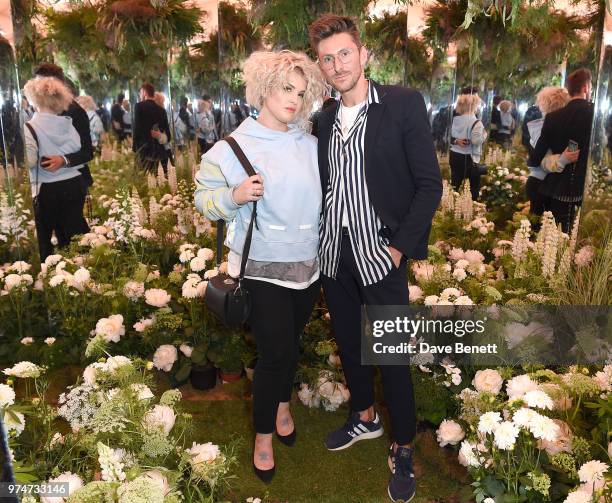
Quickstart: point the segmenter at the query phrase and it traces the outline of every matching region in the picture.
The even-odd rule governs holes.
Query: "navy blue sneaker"
[[[389,453],[388,462],[392,473],[388,487],[388,494],[391,500],[398,503],[402,502],[406,503],[412,500],[416,493],[416,481],[413,468],[413,449],[398,446],[397,450],[394,452],[392,443]]]
[[[353,412],[342,427],[330,433],[326,439],[325,444],[328,450],[335,451],[341,450],[349,447],[355,443],[361,440],[378,438],[383,435],[384,431],[377,412],[373,421],[361,421],[358,412]]]

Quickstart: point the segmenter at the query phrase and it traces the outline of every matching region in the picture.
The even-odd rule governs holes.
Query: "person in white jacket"
[[[251,216],[252,202],[257,201],[257,217],[246,268],[245,285],[251,294],[252,306],[249,323],[258,348],[258,361],[254,372],[253,391],[253,421],[256,434],[253,458],[254,471],[262,481],[269,482],[276,473],[271,439],[275,430],[280,441],[287,445],[294,444],[296,433],[289,407],[299,353],[299,339],[320,293],[318,258],[319,233],[318,226],[322,198],[317,157],[317,140],[294,123],[307,120],[315,101],[323,98],[324,82],[318,67],[304,53],[282,52],[255,52],[244,63],[247,102],[260,109],[259,119],[246,118],[231,135],[242,149],[257,173],[249,178],[227,142],[221,140],[203,155],[200,170],[196,176],[195,205],[209,219],[230,221],[226,243],[230,250],[228,258],[228,274],[237,278],[239,274],[243,248]]]
[[[449,160],[451,172],[451,182],[455,191],[459,191],[464,180],[468,179],[473,200],[478,200],[480,189],[480,175],[473,163],[479,163],[482,155],[482,147],[487,137],[487,133],[481,120],[477,118],[476,113],[482,101],[477,94],[461,94],[458,98],[456,106],[457,115],[453,118],[451,132],[452,144],[450,148]]]
[[[76,98],[77,103],[87,112],[90,126],[90,133],[94,150],[98,151],[100,147],[101,136],[104,131],[104,127],[101,119],[96,112],[96,104],[91,96],[80,96]]]
[[[35,109],[32,119],[25,123],[24,130],[26,161],[29,171],[34,207],[36,228],[41,261],[53,253],[52,235],[55,234],[59,247],[67,246],[74,235],[85,233],[89,231],[87,224],[83,216],[83,207],[86,195],[86,188],[79,170],[83,165],[66,166],[55,169],[42,167],[41,162],[50,155],[65,155],[79,150],[81,146],[80,137],[73,125],[71,117],[58,115],[69,107],[73,99],[71,92],[63,82],[53,77],[37,77],[27,82],[24,88],[24,94]]]

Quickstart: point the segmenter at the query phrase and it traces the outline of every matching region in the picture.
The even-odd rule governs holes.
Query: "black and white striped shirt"
[[[320,228],[320,247],[319,252],[321,272],[328,277],[336,278],[340,254],[342,235],[342,215],[346,207],[349,223],[349,234],[362,284],[366,286],[382,280],[391,270],[393,264],[387,245],[379,233],[382,223],[371,204],[366,183],[364,160],[364,146],[368,109],[371,103],[379,103],[379,98],[376,90],[370,81],[367,99],[365,105],[359,113],[353,125],[344,137],[341,130],[340,107],[338,107],[330,139],[328,155],[329,169],[329,180],[324,199],[324,208]]]

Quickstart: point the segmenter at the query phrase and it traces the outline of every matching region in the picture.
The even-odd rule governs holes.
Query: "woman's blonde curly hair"
[[[316,103],[322,100],[325,90],[325,80],[317,64],[310,59],[306,54],[293,52],[288,50],[276,51],[258,51],[251,54],[243,65],[243,76],[246,86],[246,96],[247,102],[258,109],[262,108],[265,98],[272,90],[281,88],[287,84],[289,75],[293,70],[303,76],[307,83],[302,108],[298,115],[297,120],[306,120],[311,113]]]
[[[542,89],[537,95],[536,100],[536,104],[543,114],[549,113],[564,107],[569,102],[570,98],[568,91],[562,87],[550,86]]]
[[[67,110],[74,98],[69,88],[61,81],[54,77],[35,77],[27,82],[24,87],[24,94],[29,102],[32,103],[37,110],[42,107],[49,109],[57,115]]]

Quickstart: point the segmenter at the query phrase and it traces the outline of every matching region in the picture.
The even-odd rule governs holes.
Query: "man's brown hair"
[[[361,47],[361,43],[359,31],[355,22],[352,18],[345,16],[340,16],[332,13],[322,15],[311,24],[308,30],[311,47],[316,52],[319,43],[323,40],[337,34],[346,33],[350,35],[357,46]]]
[[[579,68],[573,72],[567,77],[567,81],[566,85],[569,95],[573,97],[580,94],[582,87],[588,83],[592,81],[592,75],[590,70],[586,68]]]
[[[144,83],[141,87],[141,88],[149,98],[153,98],[155,94],[155,90],[153,85],[149,83]]]

